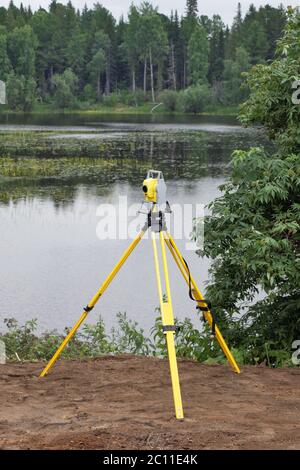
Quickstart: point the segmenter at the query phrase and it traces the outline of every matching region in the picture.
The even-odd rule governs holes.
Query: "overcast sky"
[[[199,10],[199,14],[204,14],[210,16],[214,14],[220,14],[226,24],[231,24],[231,23],[236,11],[238,0],[198,0]],[[103,0],[98,2],[100,3],[111,11],[118,20],[122,14],[126,15],[130,4],[132,3],[132,0]],[[300,6],[300,0],[271,0],[264,2],[260,0],[241,0],[243,12],[244,14],[252,2],[257,7],[268,4],[275,7],[282,3],[285,7],[290,5],[295,6]],[[177,9],[180,14],[184,13],[186,1],[184,0],[162,0],[151,2],[155,5],[159,5],[159,11],[168,14],[173,8],[173,10]],[[30,5],[33,10],[41,6],[46,7],[52,2],[49,0],[22,0],[23,5]],[[97,0],[71,0],[74,6],[81,9],[85,3],[91,8],[96,1]],[[9,0],[0,0],[0,6],[6,6],[9,4]],[[15,5],[19,5],[22,1],[14,0]],[[61,3],[66,4],[69,0],[60,0]],[[139,0],[133,2],[139,4]]]

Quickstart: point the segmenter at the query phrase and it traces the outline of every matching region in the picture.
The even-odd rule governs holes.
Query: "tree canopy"
[[[30,8],[18,7],[11,1],[8,8],[0,7],[0,79],[22,81],[31,79],[30,93],[26,99],[26,108],[36,101],[50,103],[55,102],[53,80],[54,75],[63,75],[68,68],[77,76],[76,100],[80,102],[88,99],[92,102],[100,102],[105,95],[131,90],[135,94],[141,90],[154,101],[162,90],[184,90],[191,85],[207,82],[213,92],[209,94],[216,102],[235,105],[244,95],[239,95],[235,88],[231,92],[226,83],[231,78],[237,86],[241,81],[241,72],[247,67],[273,58],[276,42],[281,35],[286,18],[284,9],[267,6],[256,9],[252,7],[243,15],[240,4],[233,26],[229,29],[218,15],[211,18],[201,14],[201,5],[195,0],[187,0],[185,13],[181,18],[175,10],[168,16],[162,14],[152,3],[145,1],[139,6],[131,5],[127,19],[116,20],[107,8],[96,2],[92,8],[85,7],[80,11],[75,9],[70,1],[65,5],[53,0],[48,9],[40,8],[34,12]],[[11,107],[25,108],[25,94],[19,94],[20,101],[8,101]],[[241,61],[241,49],[247,60]]]
[[[274,141],[277,150],[271,155],[262,148],[253,148],[249,151],[236,151],[233,156],[231,177],[221,188],[224,194],[210,205],[211,213],[205,220],[205,242],[202,254],[213,258],[212,281],[206,292],[215,305],[218,318],[236,346],[241,348],[245,356],[254,363],[265,361],[271,365],[286,363],[291,359],[293,341],[300,337],[300,122],[300,105],[292,103],[293,83],[300,75],[300,13],[290,9],[284,35],[278,44],[275,60],[270,63],[256,66],[247,74],[247,83],[250,89],[250,97],[243,105],[240,119],[246,125],[261,123]]]

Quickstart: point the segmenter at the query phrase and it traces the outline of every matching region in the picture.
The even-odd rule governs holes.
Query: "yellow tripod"
[[[199,307],[203,312],[205,319],[215,331],[215,336],[229,362],[236,373],[240,373],[240,370],[223,337],[217,325],[214,325],[214,320],[207,301],[203,297],[194,280],[190,273],[187,265],[172,237],[167,231],[165,225],[164,216],[161,212],[157,212],[154,205],[154,209],[149,212],[147,224],[132,242],[90,302],[83,311],[81,316],[64,340],[40,375],[40,377],[44,377],[49,371],[62,352],[92,309],[108,287],[123,265],[140,241],[148,229],[151,227],[151,233],[159,299],[162,318],[163,330],[166,340],[170,369],[176,418],[179,419],[184,419],[176,354],[175,345],[175,338],[176,328],[174,321],[167,261],[166,248],[168,248],[178,267],[183,277],[191,289],[193,297],[197,302]],[[160,265],[157,244],[158,238],[160,243],[166,292],[166,297],[163,294]]]

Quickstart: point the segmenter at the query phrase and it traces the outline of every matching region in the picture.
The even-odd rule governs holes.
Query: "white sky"
[[[210,16],[214,14],[220,14],[226,24],[231,24],[231,23],[236,11],[238,0],[198,0],[199,10],[199,14],[204,14]],[[114,17],[118,19],[123,13],[125,16],[132,1],[133,0],[103,0],[98,2],[100,3],[113,13]],[[300,6],[300,0],[271,0],[264,2],[261,0],[241,0],[243,15],[247,11],[250,4],[252,3],[257,7],[268,4],[272,6],[276,7],[281,3],[285,6]],[[159,5],[159,11],[166,14],[170,13],[171,10],[177,9],[180,15],[184,13],[186,1],[184,0],[163,0],[157,1],[153,0],[153,5]],[[41,6],[46,8],[51,2],[50,0],[23,0],[22,3],[27,6],[30,4],[32,9],[34,10]],[[74,6],[81,9],[85,3],[91,8],[96,1],[97,0],[71,0]],[[0,6],[8,6],[10,0],[0,0]],[[21,0],[14,0],[15,5],[20,5]],[[69,0],[60,0],[60,3],[66,4]],[[134,1],[134,4],[140,4],[139,0]]]

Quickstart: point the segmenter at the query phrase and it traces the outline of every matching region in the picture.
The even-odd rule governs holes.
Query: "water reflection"
[[[73,142],[70,150],[69,139],[59,139],[59,146],[60,157],[51,158],[58,154],[58,150],[53,143],[53,138],[48,135],[44,137],[44,149],[38,140],[37,150],[39,157],[50,158],[53,163],[57,163],[57,172],[49,177],[37,178],[7,178],[0,180],[0,203],[4,204],[20,198],[37,196],[51,198],[58,204],[71,201],[75,196],[77,187],[81,185],[89,186],[94,185],[102,194],[105,189],[109,190],[110,185],[115,182],[123,181],[128,182],[134,187],[139,186],[149,168],[159,168],[164,172],[166,180],[171,181],[181,180],[196,181],[206,176],[215,177],[224,177],[230,172],[229,164],[232,152],[237,148],[247,149],[255,145],[265,144],[266,140],[261,134],[238,131],[237,133],[180,132],[165,133],[160,131],[147,133],[142,132],[134,133],[129,132],[126,138],[115,139],[111,138],[101,142],[101,146],[96,144],[94,139],[87,145],[85,139]],[[31,157],[33,150],[30,146],[27,157]],[[23,149],[18,151],[22,154],[26,153]],[[61,159],[64,155],[68,160]],[[72,161],[72,155],[77,158]],[[88,158],[89,153],[93,158]]]

